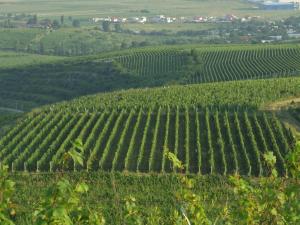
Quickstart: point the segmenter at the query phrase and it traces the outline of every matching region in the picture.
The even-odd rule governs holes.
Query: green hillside
[[[78,138],[84,141],[85,157],[85,167],[79,169],[115,171],[166,172],[171,172],[171,166],[165,161],[164,152],[168,149],[176,154],[188,167],[186,172],[206,174],[231,174],[238,171],[240,174],[257,176],[265,174],[265,168],[261,161],[261,153],[270,150],[278,157],[277,168],[283,176],[286,172],[284,161],[285,154],[293,147],[294,139],[291,133],[276,117],[266,113],[255,111],[262,105],[285,97],[300,96],[300,78],[282,78],[253,81],[245,81],[220,83],[125,91],[82,97],[72,101],[38,109],[29,114],[4,136],[0,142],[0,160],[4,163],[9,165],[11,170],[48,171],[55,171],[64,152],[70,149],[72,141]]]
[[[201,199],[208,217],[214,219],[224,209],[224,205],[235,207],[236,196],[228,175],[241,175],[252,181],[269,175],[270,169],[265,163],[264,154],[270,151],[276,158],[275,168],[280,177],[289,177],[289,165],[285,159],[295,147],[297,133],[295,129],[299,122],[299,111],[296,107],[288,112],[289,118],[282,119],[284,113],[276,112],[278,105],[290,106],[293,99],[298,99],[300,95],[299,51],[297,46],[275,46],[232,46],[228,47],[186,46],[138,49],[85,57],[67,58],[14,54],[3,54],[3,60],[0,66],[0,165],[8,165],[9,176],[16,180],[17,193],[11,198],[19,205],[14,219],[17,224],[34,224],[31,216],[42,198],[41,192],[66,177],[73,184],[82,180],[90,185],[90,192],[80,199],[85,206],[103,213],[108,224],[123,224],[114,221],[123,218],[122,212],[127,196],[134,198],[143,216],[150,216],[155,207],[159,208],[161,224],[174,224],[170,216],[178,206],[177,196],[185,173],[197,182],[191,191]],[[75,140],[82,140],[82,166],[70,160],[64,161]],[[167,157],[168,152],[172,153],[185,165],[184,169],[174,169]],[[274,104],[274,112],[263,111],[268,109]]]
[[[88,111],[93,112],[102,111],[107,109],[140,108],[151,108],[159,106],[183,107],[187,105],[189,106],[202,107],[210,106],[220,108],[249,108],[256,109],[270,102],[289,97],[298,97],[300,93],[300,77],[285,78],[257,80],[211,83],[196,85],[179,85],[167,87],[136,89],[125,90],[88,96],[86,96],[54,105],[46,106],[44,109],[48,111],[58,111],[83,112]]]
[[[123,89],[162,86],[177,84],[199,83],[229,81],[298,76],[300,68],[300,51],[298,46],[284,45],[276,45],[264,46],[259,45],[255,46],[219,46],[215,47],[201,46],[183,46],[152,48],[147,48],[109,53],[93,56],[74,58],[63,58],[41,57],[32,55],[23,62],[21,57],[14,56],[10,59],[6,57],[0,69],[0,107],[4,107],[27,111],[33,108],[43,105],[71,99],[85,95]]]

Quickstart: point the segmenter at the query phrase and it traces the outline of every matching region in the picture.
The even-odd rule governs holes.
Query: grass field
[[[38,14],[43,17],[59,17],[60,15],[81,17],[85,18],[99,16],[134,16],[145,15],[140,11],[145,9],[149,11],[149,15],[154,15],[167,14],[171,16],[194,16],[198,15],[213,16],[222,16],[226,14],[235,14],[239,16],[246,15],[256,15],[266,17],[277,18],[298,14],[298,12],[285,11],[266,11],[254,10],[252,9],[253,5],[241,0],[210,0],[206,1],[194,0],[168,0],[164,1],[156,0],[152,1],[142,0],[122,0],[102,1],[90,0],[86,1],[76,0],[64,0],[60,1],[48,0],[0,0],[0,12],[27,13]]]

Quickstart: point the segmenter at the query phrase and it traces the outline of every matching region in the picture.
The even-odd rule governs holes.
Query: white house
[[[146,23],[147,21],[147,17],[141,17],[139,20],[140,23]]]

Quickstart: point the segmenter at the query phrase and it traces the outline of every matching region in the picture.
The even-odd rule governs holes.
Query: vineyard
[[[121,56],[116,60],[120,63],[126,68],[135,74],[139,76],[162,76],[166,74],[173,73],[183,70],[183,66],[187,64],[187,60],[188,54],[181,51],[172,50],[165,50],[159,49],[161,50],[149,50],[142,52],[134,52],[127,56]]]
[[[299,74],[300,68],[300,50],[298,47],[294,48],[290,48],[286,47],[282,48],[278,47],[278,48],[245,49],[224,49],[208,51],[202,50],[195,50],[194,57],[196,63],[201,65],[199,70],[190,78],[190,83],[194,83],[213,82],[234,80],[255,79],[281,77],[294,76]]]
[[[49,106],[43,108],[49,112],[54,111],[85,112],[85,111],[94,112],[102,111],[108,109],[122,109],[141,108],[151,108],[159,106],[170,106],[174,107],[178,106],[183,107],[186,105],[198,107],[202,107],[211,106],[221,108],[251,108],[256,109],[265,104],[292,96],[298,97],[300,93],[300,78],[287,78],[228,82],[210,83],[206,84],[178,86],[154,88],[126,90],[81,97],[73,100]]]
[[[161,211],[162,224],[170,225],[174,224],[170,217],[172,211],[176,209],[178,203],[174,197],[176,193],[181,186],[180,177],[175,174],[151,174],[144,176],[133,174],[97,172],[77,172],[73,173],[65,173],[64,178],[69,180],[73,184],[80,180],[84,180],[90,185],[90,190],[88,194],[84,196],[83,200],[87,207],[98,210],[104,214],[108,224],[122,224],[115,221],[120,221],[120,213],[123,209],[116,206],[116,199],[120,199],[120,205],[125,204],[125,199],[129,196],[134,197],[144,214],[149,215],[154,207],[159,207]],[[49,187],[57,183],[57,174],[51,173],[42,173],[40,174],[32,173],[28,176],[21,174],[11,175],[17,183],[18,190],[14,198],[18,206],[17,224],[24,224],[29,225],[33,224],[30,219],[30,213],[34,211],[37,200],[41,198],[41,194]],[[228,181],[225,177],[217,176],[194,176],[196,182],[195,193],[199,194],[210,210],[209,217],[214,218],[223,205],[227,198],[235,199],[231,189],[223,187],[229,186]],[[211,199],[217,200],[212,203]]]
[[[293,115],[293,116],[299,123],[300,125],[300,108],[295,108],[297,109],[292,109],[290,110],[292,115]]]
[[[300,51],[298,47],[289,45],[277,46],[231,46],[227,47],[221,46],[213,47],[197,46],[181,46],[154,48],[147,48],[108,53],[95,56],[62,58],[43,57],[43,60],[36,61],[32,55],[33,61],[16,63],[15,60],[23,57],[6,53],[14,57],[5,57],[4,65],[0,65],[0,107],[6,107],[26,111],[39,106],[71,99],[90,94],[134,88],[139,88],[163,86],[178,84],[204,83],[213,82],[285,77],[297,77],[300,73]]]
[[[0,154],[0,161],[5,164],[10,165],[10,169],[14,171],[56,171],[59,167],[60,160],[65,152],[70,149],[74,140],[80,138],[84,144],[84,167],[73,165],[74,170],[93,170],[147,172],[175,172],[166,158],[165,153],[172,150],[186,166],[186,173],[209,174],[230,174],[239,173],[245,175],[261,176],[265,174],[266,170],[261,158],[263,153],[269,150],[273,151],[278,159],[277,167],[281,175],[286,175],[286,168],[283,159],[293,146],[294,139],[290,131],[286,129],[276,117],[267,114],[243,111],[221,111],[208,108],[170,107],[160,107],[146,110],[141,109],[105,111],[101,113],[39,113],[27,117],[4,136],[0,142],[1,149]]]
[[[186,82],[185,74],[189,69],[191,74],[188,77],[188,83],[200,83],[252,79],[256,79],[280,77],[294,76],[299,74],[300,70],[300,49],[297,47],[287,46],[255,47],[244,46],[220,47],[198,47],[190,47],[186,49],[174,49],[146,50],[143,52],[138,52],[119,57],[117,61],[121,63],[126,69],[140,76],[163,76],[169,73],[181,72],[180,82]],[[191,54],[187,51],[192,48]]]

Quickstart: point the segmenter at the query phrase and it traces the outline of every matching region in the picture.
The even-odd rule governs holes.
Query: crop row
[[[169,50],[168,51],[164,50],[158,50],[154,51],[137,52],[126,56],[121,56],[116,60],[119,62],[126,68],[133,72],[137,75],[142,76],[161,76],[165,74],[175,72],[181,70],[183,65],[186,63],[186,55],[179,51]]]
[[[216,82],[223,81],[253,79],[259,79],[277,77],[285,77],[298,75],[300,68],[300,50],[297,48],[261,48],[263,49],[231,50],[207,51],[200,50],[193,54],[197,64],[201,63],[201,68],[195,74],[190,77],[190,83]]]
[[[166,151],[174,152],[177,156],[186,166],[185,172],[190,173],[213,174],[230,174],[237,173],[248,175],[262,176],[267,172],[263,162],[262,154],[269,150],[273,151],[277,158],[277,167],[282,175],[286,174],[284,159],[285,155],[292,147],[294,141],[290,133],[275,116],[263,113],[247,112],[221,111],[205,108],[201,109],[188,107],[180,108],[159,107],[147,110],[126,110],[97,113],[76,113],[70,114],[58,113],[41,113],[34,117],[27,119],[1,139],[0,162],[9,165],[12,170],[46,171],[53,171],[58,168],[60,160],[66,151],[70,149],[74,140],[80,138],[84,144],[84,166],[73,169],[116,171],[159,172],[175,172],[165,156]]]

